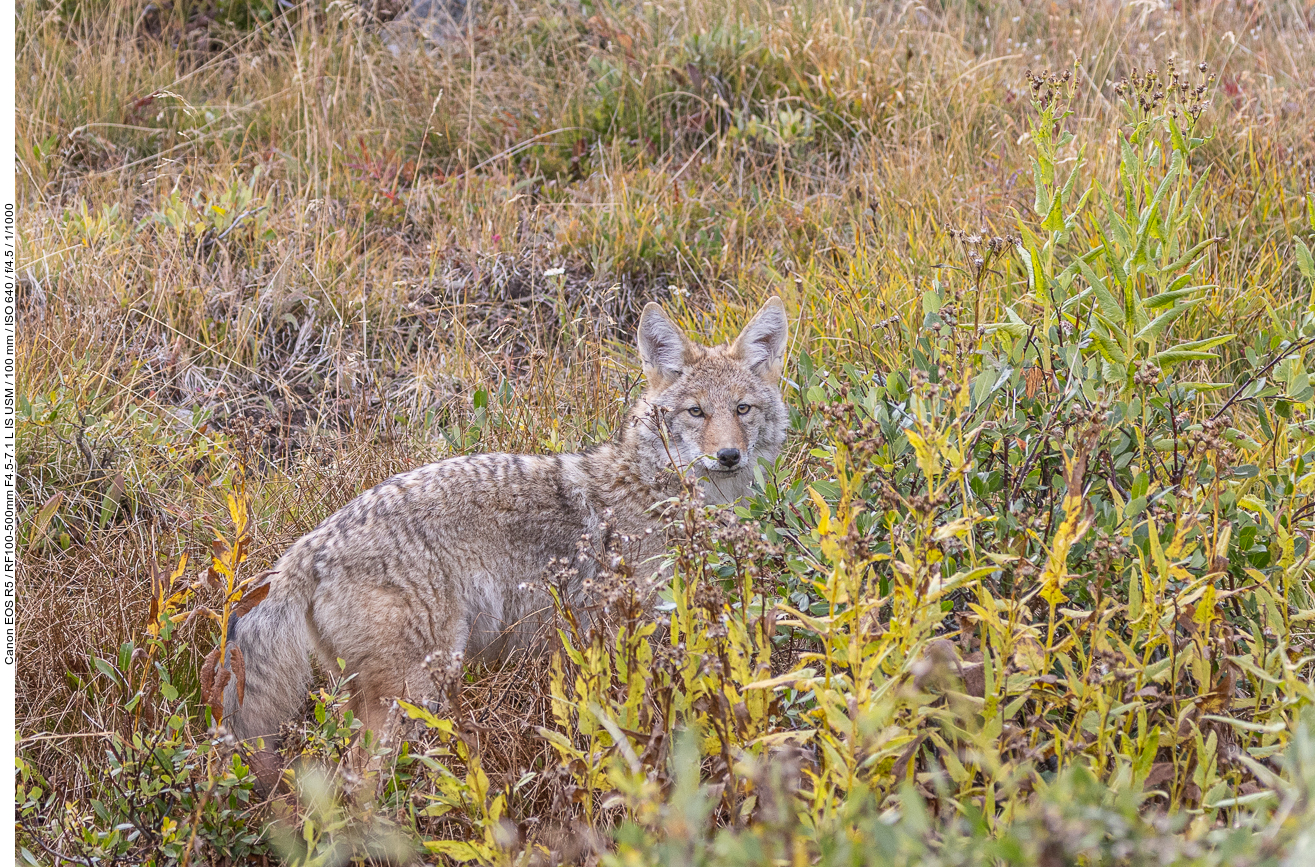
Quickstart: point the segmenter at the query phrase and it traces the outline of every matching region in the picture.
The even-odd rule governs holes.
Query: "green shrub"
[[[1077,167],[1060,185],[1055,153],[1072,142],[1062,128],[1065,78],[1036,80],[1036,229],[1023,220],[1019,240],[963,238],[972,286],[1012,240],[1027,287],[1031,321],[1013,309],[1004,324],[969,327],[966,295],[937,283],[923,295],[923,316],[908,371],[818,370],[806,354],[798,361],[799,428],[817,443],[800,481],[767,480],[764,496],[740,512],[760,523],[760,535],[724,531],[694,503],[683,511],[671,611],[659,632],[624,591],[615,595],[615,631],[565,637],[567,649],[552,682],[559,731],[545,731],[580,790],[583,819],[604,828],[619,815],[635,816],[649,836],[619,838],[640,863],[664,861],[714,816],[731,827],[706,854],[714,864],[733,861],[732,850],[796,837],[759,827],[764,814],[821,838],[842,826],[859,851],[927,853],[906,843],[856,836],[853,816],[910,811],[918,798],[969,818],[962,842],[949,825],[936,855],[956,864],[985,837],[1003,861],[1033,864],[1052,845],[1119,859],[1136,849],[1122,834],[1164,834],[1137,810],[1163,811],[1181,834],[1174,857],[1191,860],[1215,828],[1262,824],[1279,797],[1270,763],[1293,740],[1299,710],[1313,699],[1304,623],[1311,617],[1310,549],[1293,525],[1312,442],[1303,423],[1275,430],[1267,420],[1280,395],[1290,419],[1305,411],[1310,388],[1285,370],[1294,390],[1257,391],[1248,373],[1235,384],[1185,381],[1177,376],[1187,364],[1207,372],[1230,335],[1176,342],[1171,325],[1195,304],[1194,276],[1209,242],[1190,238],[1192,206],[1204,181],[1191,175],[1193,102],[1177,116],[1142,87],[1120,153],[1123,195],[1116,204],[1104,196],[1103,247],[1070,256],[1067,247],[1089,194],[1072,203]],[[666,807],[653,780],[668,780],[666,747],[683,726],[695,731],[699,760],[715,782],[696,799],[687,783]],[[756,779],[786,748],[803,750],[796,789],[768,811]],[[1050,826],[1097,803],[1113,811],[1069,838]],[[1225,835],[1214,843],[1264,854],[1269,843]],[[1264,356],[1301,358],[1290,342]],[[675,815],[685,816],[685,838],[670,831]]]

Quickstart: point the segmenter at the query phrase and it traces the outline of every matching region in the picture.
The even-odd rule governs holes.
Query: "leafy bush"
[[[1303,361],[1315,342],[1315,197],[1308,194],[1310,93],[1280,70],[1312,66],[1300,10],[1104,4],[562,4],[481,4],[453,40],[412,50],[354,3],[139,6],[20,6],[19,378],[20,858],[27,863],[336,863],[417,859],[495,863],[1279,864],[1309,861],[1312,777],[1311,382]],[[673,583],[654,612],[623,560],[598,585],[605,628],[590,632],[562,610],[562,652],[551,662],[449,672],[449,704],[409,708],[410,740],[352,755],[360,724],[343,707],[351,682],[317,683],[307,719],[282,732],[282,787],[266,794],[270,757],[232,744],[216,721],[225,628],[261,565],[356,492],[437,454],[570,447],[611,430],[636,386],[616,351],[642,301],[661,296],[691,333],[724,337],[750,297],[780,292],[798,315],[790,447],[734,522],[687,497],[673,504]],[[1206,127],[1209,72],[1146,71],[1143,53],[1200,50],[1226,71]],[[1071,75],[1020,75],[1041,53],[1079,59]]]
[[[1312,616],[1308,541],[1291,526],[1312,442],[1302,423],[1274,432],[1253,372],[1231,385],[1182,381],[1175,374],[1186,365],[1206,366],[1232,335],[1175,343],[1171,325],[1194,305],[1194,276],[1209,241],[1190,241],[1187,216],[1204,180],[1191,179],[1192,130],[1144,90],[1119,155],[1124,198],[1105,205],[1103,246],[1063,260],[1087,195],[1069,211],[1077,168],[1060,186],[1053,151],[1072,140],[1058,131],[1065,80],[1053,77],[1035,83],[1039,235],[1024,222],[1014,243],[1031,295],[1032,323],[1012,309],[1005,323],[968,328],[964,296],[938,285],[923,295],[924,317],[909,371],[817,370],[806,355],[798,364],[801,434],[821,438],[805,477],[788,487],[769,479],[762,498],[740,512],[760,524],[761,537],[724,529],[692,503],[685,512],[669,618],[654,624],[620,591],[614,632],[564,636],[567,653],[552,677],[558,731],[546,731],[578,788],[583,821],[606,826],[619,808],[649,813],[651,850],[626,837],[642,861],[663,861],[670,810],[698,829],[714,814],[733,827],[754,826],[763,810],[816,831],[923,799],[938,813],[963,811],[1007,860],[1041,856],[1006,829],[1048,822],[1039,802],[1080,810],[1093,791],[1128,814],[1134,804],[1179,816],[1191,840],[1218,826],[1249,825],[1277,799],[1272,761],[1292,738],[1299,710],[1313,699],[1303,623]],[[676,730],[700,731],[695,743],[716,784],[699,797],[654,807]],[[754,773],[787,745],[800,754],[797,789],[769,811]],[[1008,242],[965,238],[970,273],[981,274]],[[1093,838],[1074,836],[1077,849],[1124,846],[1108,823]],[[774,838],[765,830],[720,838],[714,851]],[[1243,401],[1255,401],[1261,432],[1234,427]],[[1294,343],[1283,343],[1266,357],[1295,357]],[[961,857],[952,836],[942,852],[951,864]],[[1069,845],[1052,832],[1034,845]]]

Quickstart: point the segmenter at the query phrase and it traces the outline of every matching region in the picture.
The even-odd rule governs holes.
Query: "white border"
[[[15,809],[16,757],[15,676],[17,646],[16,599],[16,574],[15,421],[15,342],[17,286],[16,233],[15,52],[16,5],[0,5],[0,114],[0,221],[0,321],[4,322],[0,334],[0,367],[3,377],[0,406],[0,472],[3,476],[3,511],[5,522],[0,560],[3,607],[0,628],[0,753],[8,765],[0,774],[0,803]],[[16,853],[16,815],[13,811],[0,821],[0,860],[5,860],[5,853]]]

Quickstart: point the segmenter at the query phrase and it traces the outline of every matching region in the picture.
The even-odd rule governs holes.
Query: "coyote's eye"
[[[689,414],[694,417],[698,418],[703,417],[704,413],[702,409],[696,406],[688,409]]]
[[[751,407],[748,403],[742,403],[737,406],[737,414],[742,415],[746,414],[750,411]]]

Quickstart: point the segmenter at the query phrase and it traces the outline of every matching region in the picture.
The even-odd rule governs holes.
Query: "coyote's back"
[[[237,622],[230,637],[241,648],[246,668],[243,701],[232,681],[225,693],[225,722],[240,739],[272,734],[296,714],[305,696],[312,653],[333,671],[341,658],[351,676],[352,706],[367,728],[378,732],[394,697],[427,698],[434,692],[429,667],[462,657],[495,660],[513,649],[542,646],[539,636],[551,603],[542,583],[552,564],[570,563],[568,595],[574,597],[594,572],[594,559],[581,551],[581,540],[618,552],[643,576],[653,574],[664,547],[664,533],[653,507],[676,493],[679,473],[697,476],[709,502],[729,502],[747,493],[758,459],[773,460],[784,438],[786,413],[778,388],[787,337],[787,320],[780,300],[772,297],[730,346],[707,348],[689,341],[653,303],[640,319],[638,343],[648,387],[615,441],[570,455],[487,454],[449,459],[403,473],[365,492],[298,541],[273,565],[268,597]]]

